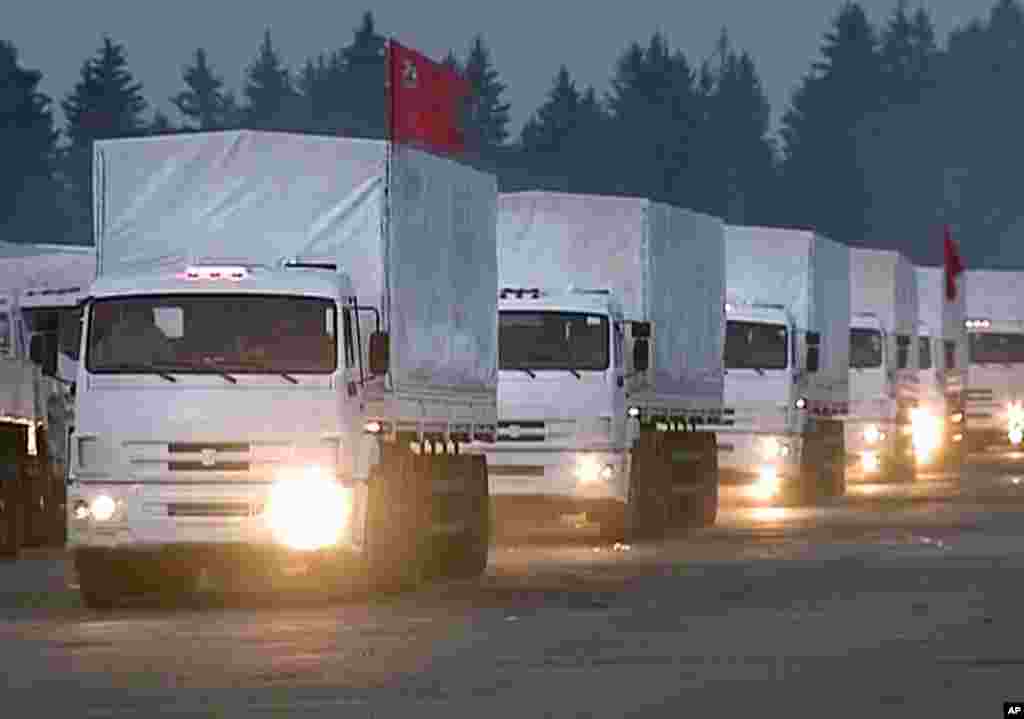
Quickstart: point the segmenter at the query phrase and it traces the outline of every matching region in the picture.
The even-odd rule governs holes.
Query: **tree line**
[[[502,191],[533,189],[642,196],[719,216],[729,222],[812,228],[845,243],[899,249],[918,262],[941,262],[938,227],[952,225],[969,266],[1024,267],[1024,212],[1016,194],[1022,148],[1012,143],[1024,111],[1024,96],[1016,91],[1024,77],[1024,12],[1020,0],[997,0],[989,14],[952,31],[944,47],[938,42],[929,13],[900,1],[877,28],[857,2],[844,1],[836,12],[816,58],[793,92],[777,137],[772,131],[770,109],[753,57],[734,46],[723,29],[713,55],[696,63],[659,33],[625,47],[616,59],[607,92],[580,86],[565,65],[555,72],[546,96],[517,137],[512,136],[506,89],[482,35],[473,38],[463,58],[451,51],[444,62],[464,73],[473,89],[462,118],[468,144],[464,160],[497,174]],[[81,67],[78,82],[60,102],[67,123],[57,129],[53,100],[38,90],[42,74],[21,64],[15,44],[0,40],[0,232],[5,240],[88,244],[91,240],[91,143],[99,139],[240,128],[377,138],[385,137],[384,40],[368,11],[347,46],[309,58],[300,68],[286,68],[267,30],[246,72],[241,98],[229,91],[205,48],[194,49],[182,72],[182,89],[169,99],[182,118],[178,123],[151,108],[141,85],[130,72],[125,47],[108,37]]]

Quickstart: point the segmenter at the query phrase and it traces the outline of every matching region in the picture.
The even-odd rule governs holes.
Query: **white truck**
[[[918,406],[912,422],[914,448],[920,464],[925,467],[940,467],[957,470],[962,463],[965,444],[965,408],[963,404],[963,388],[965,383],[967,351],[967,336],[965,324],[965,296],[961,287],[952,301],[946,298],[946,275],[943,267],[919,266],[915,268],[919,300],[918,351],[919,382],[918,389]]]
[[[718,434],[722,481],[736,487],[742,496],[760,502],[812,501],[845,493],[845,462],[842,421],[848,403],[849,251],[845,246],[811,231],[779,228],[726,226],[727,325],[725,347],[725,384],[726,426]]]
[[[36,429],[45,425],[53,459],[62,465],[66,446],[66,427],[72,423],[73,402],[68,390],[75,380],[80,339],[80,310],[78,306],[95,275],[95,254],[91,246],[78,246],[0,242],[0,361],[3,365],[4,380],[0,384],[0,403],[7,418],[29,424],[29,453],[36,454]],[[27,397],[39,394],[38,402],[44,410],[16,409]]]
[[[85,602],[101,608],[137,592],[189,590],[205,577],[275,577],[280,570],[347,581],[339,566],[364,567],[380,586],[406,587],[431,576],[473,578],[487,567],[489,526],[486,462],[480,450],[494,440],[497,417],[497,259],[495,239],[496,183],[494,177],[426,153],[377,141],[241,131],[97,142],[94,151],[98,274],[85,309],[69,496],[69,539]]]
[[[587,530],[597,524],[604,538],[657,538],[668,527],[713,525],[717,515],[718,483],[713,430],[698,429],[722,414],[723,272],[722,224],[715,218],[638,198],[529,191],[499,197],[499,433],[488,459],[498,530],[531,532],[568,518],[576,528]]]
[[[969,341],[969,357],[965,395],[968,452],[1004,453],[1019,450],[1024,438],[1024,272],[1000,270],[970,270],[966,273],[966,316],[965,325]]]
[[[850,412],[846,427],[846,443],[851,463],[851,477],[864,481],[884,480],[907,481],[914,479],[916,468],[912,432],[912,410],[916,408],[919,380],[917,368],[918,344],[917,340],[918,304],[917,280],[913,265],[898,251],[851,247],[850,396]]]

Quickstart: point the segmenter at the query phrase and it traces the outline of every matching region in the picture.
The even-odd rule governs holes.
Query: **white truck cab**
[[[553,290],[504,288],[499,297],[499,419],[497,443],[488,460],[492,494],[511,499],[513,503],[546,502],[559,514],[571,518],[585,512],[598,516],[628,502],[629,436],[624,383],[624,330],[622,308],[608,290]],[[540,509],[532,508],[525,514],[534,522]]]
[[[747,476],[743,484],[756,499],[767,500],[775,496],[784,482],[795,479],[799,471],[803,436],[794,422],[799,398],[800,363],[795,354],[795,325],[784,306],[752,303],[733,297],[726,305],[725,380],[724,389],[730,427],[719,432],[719,453],[720,472]]]
[[[257,267],[199,266],[176,273],[99,279],[93,286],[86,316],[77,392],[78,414],[72,456],[74,492],[71,497],[71,547],[152,548],[185,543],[218,544],[229,542],[318,548],[340,542],[346,546],[361,545],[366,496],[353,479],[367,476],[369,455],[358,398],[336,391],[358,380],[353,331],[352,285],[346,276],[330,272],[275,271]],[[314,501],[278,492],[280,475],[289,472],[344,479],[342,487]],[[148,340],[162,344],[165,360],[140,359],[150,348],[136,346]],[[147,321],[154,330],[148,337],[117,326]],[[307,486],[318,491],[327,486],[311,482]],[[160,412],[143,411],[155,405]]]

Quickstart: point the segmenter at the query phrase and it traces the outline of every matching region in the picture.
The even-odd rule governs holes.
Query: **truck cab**
[[[909,412],[905,423],[898,422],[897,403],[910,401],[904,380],[910,366],[909,353],[910,337],[892,335],[877,315],[867,311],[852,314],[850,325],[850,378],[851,416],[846,428],[846,443],[851,461],[857,463],[854,472],[865,479],[880,477],[886,469],[887,459],[906,451],[902,426],[909,422]]]
[[[797,405],[802,373],[793,321],[782,305],[747,303],[733,297],[726,305],[725,375],[724,392],[730,428],[719,432],[719,462],[723,484],[739,484],[756,499],[766,500],[775,496],[785,480],[795,478],[799,471],[802,442]]]
[[[239,549],[306,550],[357,548],[363,543],[366,485],[372,443],[364,432],[360,403],[359,325],[349,278],[336,272],[211,265],[145,275],[102,277],[95,282],[86,305],[77,386],[77,424],[72,441],[69,540],[93,592],[100,592],[114,553],[122,559],[219,558]]]
[[[965,321],[968,336],[969,358],[965,394],[968,447],[973,452],[997,452],[1018,451],[1024,439],[1024,321],[991,317],[973,317]]]
[[[624,382],[626,367],[624,347],[626,330],[621,307],[608,290],[562,290],[505,288],[499,294],[499,334],[498,437],[488,459],[491,493],[503,526],[599,517],[628,502],[629,433]]]

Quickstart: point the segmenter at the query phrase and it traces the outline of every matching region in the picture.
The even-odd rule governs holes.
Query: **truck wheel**
[[[105,610],[113,609],[117,604],[120,594],[120,582],[111,560],[106,556],[106,552],[84,549],[77,549],[74,555],[74,563],[83,604],[90,609]]]
[[[370,471],[366,548],[370,581],[376,589],[383,591],[397,591],[414,588],[423,582],[428,548],[431,507],[430,478],[425,457],[419,457],[392,447],[383,448],[382,462]]]
[[[490,503],[486,457],[482,455],[457,455],[449,459],[449,466],[459,467],[457,471],[449,474],[461,474],[465,489],[463,494],[450,497],[450,501],[463,510],[457,514],[468,526],[461,532],[442,537],[441,574],[446,579],[466,580],[478,578],[485,572],[488,561],[490,530]]]

